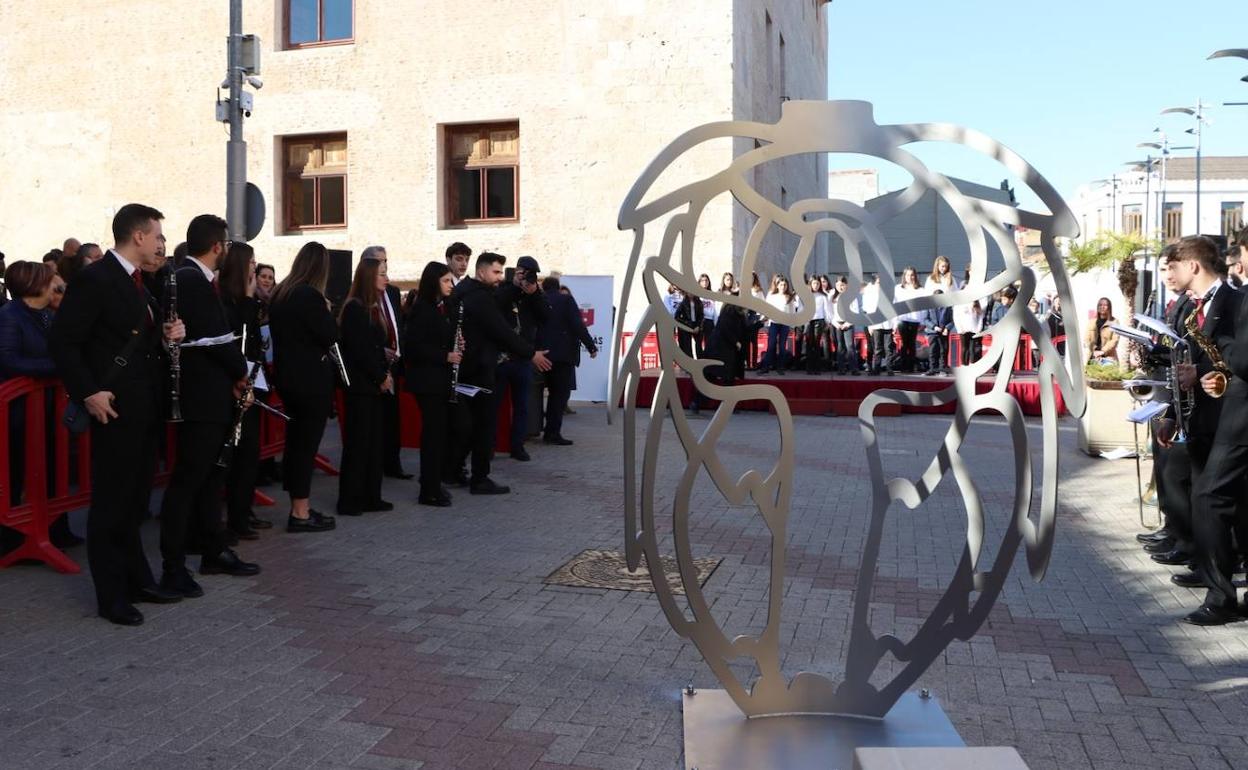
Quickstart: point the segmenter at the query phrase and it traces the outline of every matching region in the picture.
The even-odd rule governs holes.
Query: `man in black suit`
[[[549,396],[546,404],[543,437],[544,443],[565,446],[573,445],[572,441],[563,437],[561,430],[566,407],[571,394],[575,373],[575,363],[580,346],[584,345],[592,358],[596,357],[598,349],[582,320],[579,308],[572,297],[561,293],[559,279],[547,276],[541,284],[550,308],[549,315],[541,330],[542,347],[547,350],[551,368],[545,375]]]
[[[381,307],[384,322],[387,328],[387,357],[390,363],[390,374],[397,378],[403,373],[401,342],[404,330],[404,319],[399,311],[402,305],[402,299],[399,289],[388,281],[388,256],[384,246],[369,246],[361,253],[361,260],[374,259],[382,263],[382,274],[387,276],[387,281]],[[413,475],[403,469],[401,459],[400,422],[398,394],[396,389],[390,392],[383,392],[381,398],[383,426],[383,442],[382,446],[383,472],[385,476],[403,480],[413,479]]]
[[[535,347],[538,330],[550,315],[550,307],[544,293],[539,290],[538,274],[541,270],[538,262],[532,256],[523,256],[518,259],[512,279],[501,284],[496,291],[496,297],[503,317],[518,336]],[[498,384],[496,396],[500,407],[503,398],[510,397],[514,414],[510,434],[510,453],[514,460],[529,461],[530,457],[524,447],[528,431],[528,406],[534,378],[532,366],[527,359],[509,356],[498,364],[495,380]]]
[[[495,290],[503,282],[505,256],[485,251],[477,258],[474,278],[465,278],[456,286],[452,296],[455,302],[463,305],[463,332],[466,344],[458,382],[491,390],[495,388],[495,376],[501,352],[526,365],[532,364],[540,371],[548,371],[552,366],[542,351],[536,351],[534,345],[519,335],[506,320],[496,300]],[[469,488],[472,494],[506,494],[510,487],[496,484],[489,476],[494,442],[498,404],[491,394],[483,392],[470,398],[462,397],[460,401],[467,413],[470,426],[469,446],[460,448],[450,465],[456,469],[470,450],[472,460]]]
[[[193,536],[202,554],[200,574],[256,575],[260,567],[242,561],[227,545],[221,510],[224,469],[217,464],[233,422],[238,397],[244,390],[249,369],[238,344],[233,341],[202,347],[187,347],[181,351],[182,379],[181,405],[183,421],[177,425],[175,466],[163,499],[161,514],[162,587],[190,599],[204,593],[185,567],[188,539]],[[230,335],[231,330],[218,294],[215,271],[229,247],[227,223],[218,216],[207,214],[194,217],[187,230],[188,257],[184,266],[177,270],[178,311],[190,340],[203,340]]]
[[[128,204],[116,212],[112,225],[116,245],[100,260],[83,268],[69,287],[50,331],[49,348],[71,399],[90,415],[92,479],[91,500],[88,516],[88,558],[100,616],[120,625],[140,625],[144,618],[132,602],[178,602],[182,597],[157,586],[143,550],[138,527],[150,497],[166,371],[161,360],[162,339],[179,343],[186,333],[181,321],[160,325],[159,309],[143,283],[143,267],[156,264],[163,215],[155,209],[141,204]]]
[[[1197,575],[1208,590],[1202,606],[1183,619],[1197,625],[1220,625],[1241,619],[1232,577],[1235,564],[1232,534],[1236,524],[1236,500],[1242,495],[1245,469],[1248,465],[1248,365],[1248,352],[1242,343],[1248,336],[1248,312],[1241,312],[1242,296],[1220,278],[1221,255],[1215,243],[1204,235],[1182,238],[1166,268],[1176,289],[1188,293],[1192,300],[1179,322],[1179,331],[1184,332],[1188,318],[1195,314],[1195,324],[1234,371],[1222,397],[1214,397],[1216,373],[1212,359],[1191,335],[1187,335],[1193,364],[1179,366],[1178,376],[1182,387],[1196,398],[1189,426],[1188,453],[1191,461],[1194,552]],[[1172,425],[1164,424],[1160,434],[1168,439]]]

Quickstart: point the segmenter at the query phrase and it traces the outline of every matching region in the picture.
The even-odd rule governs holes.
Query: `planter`
[[[1078,425],[1078,440],[1080,449],[1090,455],[1097,456],[1102,452],[1124,447],[1135,449],[1135,435],[1132,424],[1127,419],[1127,415],[1139,405],[1117,381],[1089,380],[1086,388],[1087,408]]]

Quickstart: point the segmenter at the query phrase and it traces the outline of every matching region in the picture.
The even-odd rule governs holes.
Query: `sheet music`
[[[1129,413],[1127,419],[1131,422],[1139,424],[1143,424],[1148,422],[1155,417],[1159,416],[1168,410],[1169,404],[1165,402],[1157,401],[1152,401],[1141,406]]]
[[[1136,329],[1122,326],[1118,324],[1108,324],[1109,328],[1120,336],[1143,344],[1152,345],[1153,341],[1151,335]]]
[[[482,393],[489,395],[493,392],[489,389],[466,384],[457,384],[454,389],[458,393],[470,398]]]
[[[1162,321],[1138,313],[1134,318],[1139,325],[1160,335],[1166,336],[1176,341],[1183,337]]]
[[[180,345],[181,348],[211,347],[220,345],[233,343],[239,339],[239,335],[228,333],[220,336],[202,338],[190,341],[183,341]]]
[[[270,390],[263,367],[258,370],[253,386],[255,390],[264,391],[266,392]]]

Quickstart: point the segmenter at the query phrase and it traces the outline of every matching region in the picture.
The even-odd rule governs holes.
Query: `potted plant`
[[[1135,373],[1119,364],[1088,363],[1085,367],[1085,378],[1087,393],[1087,406],[1085,412],[1079,420],[1078,434],[1079,448],[1087,454],[1097,456],[1102,452],[1124,447],[1134,448],[1134,431],[1126,416],[1139,405],[1122,385],[1123,381],[1135,378]]]

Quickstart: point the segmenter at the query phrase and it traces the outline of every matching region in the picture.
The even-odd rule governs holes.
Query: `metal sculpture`
[[[869,102],[788,101],[778,123],[724,122],[700,126],[675,139],[641,174],[622,205],[618,226],[635,234],[614,339],[622,341],[630,292],[639,282],[648,301],[628,349],[613,358],[611,399],[624,407],[626,553],[629,566],[661,564],[655,522],[660,503],[656,480],[663,422],[669,415],[688,460],[671,500],[674,545],[690,617],[681,608],[662,570],[652,571],[657,596],[673,629],[692,640],[744,715],[831,714],[883,717],[951,641],[974,636],[1000,593],[1021,544],[1034,579],[1042,578],[1052,549],[1057,497],[1057,387],[1071,413],[1083,414],[1084,396],[1078,328],[1069,325],[1065,358],[1059,354],[1042,323],[1027,309],[1037,279],[1023,264],[1007,224],[1039,231],[1048,265],[1063,303],[1074,308],[1071,289],[1055,239],[1077,235],[1075,218],[1053,188],[1019,156],[983,134],[949,124],[877,125]],[[950,387],[935,393],[917,393],[894,388],[876,391],[861,405],[859,417],[873,483],[870,527],[859,571],[843,682],[804,672],[787,681],[781,670],[780,639],[787,521],[794,477],[795,439],[792,415],[779,389],[763,384],[716,385],[703,372],[713,362],[684,355],[675,342],[676,323],[664,306],[659,278],[692,295],[737,305],[790,326],[809,321],[814,307],[809,286],[794,282],[804,310],[786,314],[753,297],[729,295],[700,288],[693,265],[696,227],[707,202],[727,192],[758,218],[741,259],[740,277],[754,272],[763,236],[775,225],[800,238],[787,273],[800,277],[820,234],[833,232],[843,240],[851,275],[862,284],[865,260],[881,277],[879,309],[866,315],[854,312],[848,292],[837,302],[841,316],[857,325],[876,323],[908,312],[969,303],[1021,281],[1020,293],[1004,319],[988,330],[995,342],[981,360],[956,370]],[[933,611],[910,641],[872,633],[869,610],[887,509],[896,501],[915,510],[948,475],[957,484],[968,515],[966,544],[954,577]],[[769,529],[772,546],[767,624],[759,635],[728,638],[714,620],[696,576],[688,526],[693,482],[704,469],[729,504],[754,503]],[[971,281],[961,291],[892,302],[895,267],[880,225],[916,203],[929,190],[935,191],[960,218],[972,251]],[[858,153],[896,163],[914,177],[911,186],[872,212],[844,200],[800,200],[785,210],[768,201],[746,182],[750,170],[763,163],[807,153]],[[1015,449],[1015,496],[1007,529],[991,566],[980,565],[986,509],[959,449],[974,417],[986,411],[1005,416]],[[918,480],[885,477],[873,414],[880,405],[937,406],[956,402],[956,413],[941,447]],[[969,196],[903,148],[923,140],[958,143],[996,159],[1035,191],[1050,213],[1035,212]],[[737,404],[746,400],[770,402],[780,425],[780,450],[777,464],[732,478],[715,451]],[[1039,347],[1043,446],[1042,492],[1038,505],[1033,505],[1031,452],[1022,414],[1007,388],[1021,331],[1027,331]],[[685,152],[704,142],[723,137],[754,139],[758,144],[720,172],[667,192],[651,190],[661,173]],[[661,368],[645,431],[638,489],[637,412],[641,344],[649,331],[657,332]],[[681,406],[673,364],[688,373],[699,390],[721,404],[700,435],[696,435]],[[887,654],[904,664],[894,678],[878,688],[869,680]],[[751,687],[730,668],[730,660],[751,659],[759,672]],[[1006,261],[1002,272],[986,277],[990,239]],[[999,363],[990,392],[976,394],[976,380]],[[656,245],[643,257],[649,224],[661,221]]]

